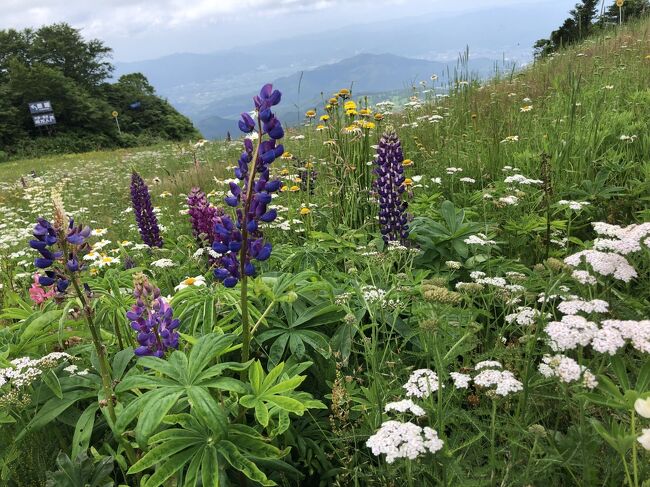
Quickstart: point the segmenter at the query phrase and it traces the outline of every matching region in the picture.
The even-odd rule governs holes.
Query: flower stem
[[[85,316],[98,357],[100,369],[100,373],[102,381],[106,403],[111,421],[115,424],[116,418],[113,401],[114,397],[111,384],[111,377],[105,350],[100,333],[97,328],[92,316],[92,310],[85,295],[81,289],[77,278],[75,275],[71,281],[82,304]]]

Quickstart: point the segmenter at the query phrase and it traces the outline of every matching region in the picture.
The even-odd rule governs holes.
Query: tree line
[[[560,27],[552,32],[548,38],[538,40],[534,45],[535,57],[544,57],[555,52],[565,46],[581,41],[598,30],[610,25],[633,20],[650,14],[650,0],[624,0],[621,8],[616,2],[606,6],[604,0],[583,0],[570,11],[569,16]]]
[[[48,153],[60,153],[139,145],[154,142],[161,139],[181,140],[200,136],[189,119],[179,113],[165,100],[157,96],[154,89],[142,73],[134,73],[121,76],[116,82],[109,82],[114,68],[110,61],[112,49],[97,39],[85,40],[79,31],[64,22],[33,29],[0,30],[0,159],[12,156],[36,156]],[[46,100],[51,102],[57,125],[36,128],[29,110],[28,103]],[[121,134],[112,115],[113,111],[118,112]]]

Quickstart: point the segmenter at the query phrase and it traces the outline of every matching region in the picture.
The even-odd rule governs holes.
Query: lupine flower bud
[[[144,243],[151,247],[162,247],[163,241],[161,237],[157,219],[154,213],[150,195],[147,186],[142,178],[137,172],[133,171],[131,181],[131,197],[134,213],[141,237]]]
[[[377,151],[378,156],[376,162],[377,166],[374,172],[377,176],[375,184],[379,199],[379,219],[382,236],[385,242],[396,241],[404,243],[408,237],[408,216],[406,212],[409,203],[402,201],[402,194],[405,189],[404,182],[403,155],[400,141],[395,132],[389,131],[381,137]]]

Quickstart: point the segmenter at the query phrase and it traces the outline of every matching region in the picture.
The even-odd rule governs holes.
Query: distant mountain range
[[[438,75],[437,87],[446,86],[448,80],[464,72],[472,71],[482,77],[493,71],[495,62],[487,59],[474,60],[465,67],[459,66],[455,63],[445,63],[407,58],[390,54],[360,54],[338,62],[278,78],[272,81],[273,85],[283,93],[283,100],[276,113],[284,123],[292,125],[299,123],[307,109],[322,107],[323,101],[342,88],[352,89],[355,97],[368,95],[375,99],[380,95],[395,92],[408,93],[413,85],[419,85],[420,81],[425,81],[431,87],[431,75]],[[207,138],[222,137],[229,131],[236,131],[236,122],[241,112],[251,106],[251,98],[257,92],[253,90],[248,93],[234,96],[212,102],[194,114],[195,124]]]
[[[530,5],[517,5],[474,12],[452,17],[428,14],[420,17],[358,25],[239,48],[204,54],[179,53],[152,60],[116,64],[115,77],[132,72],[141,72],[146,75],[159,94],[165,97],[180,111],[190,117],[206,136],[222,136],[232,125],[228,121],[250,105],[250,99],[263,83],[273,80],[286,94],[283,107],[296,115],[301,107],[317,102],[322,91],[326,94],[354,83],[355,93],[372,93],[401,89],[434,73],[440,75],[454,68],[459,53],[470,47],[470,69],[484,75],[491,73],[496,60],[521,63],[530,59],[532,43],[555,27],[564,12],[556,8],[549,8],[547,2]],[[299,97],[297,87],[302,71],[303,75]],[[525,19],[535,19],[534,30],[529,22],[521,22]]]

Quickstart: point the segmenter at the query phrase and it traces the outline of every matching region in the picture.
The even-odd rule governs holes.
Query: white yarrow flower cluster
[[[604,276],[611,276],[616,279],[628,282],[637,276],[637,272],[629,263],[626,258],[619,254],[602,252],[597,250],[584,250],[565,258],[563,262],[573,267],[577,267],[584,261],[591,265],[592,269],[597,273]]]
[[[445,385],[441,385],[437,374],[429,369],[418,369],[413,371],[407,382],[403,387],[406,391],[407,397],[427,398],[432,393],[437,391],[441,387]]]
[[[436,431],[428,427],[423,428],[410,422],[403,423],[395,420],[390,420],[384,422],[378,431],[367,440],[366,446],[371,448],[373,454],[377,456],[385,453],[387,463],[392,463],[399,458],[406,458],[413,460],[422,454],[426,454],[427,452],[434,453],[442,449],[444,442],[439,439]]]
[[[563,351],[575,349],[578,345],[583,346],[588,346],[598,330],[596,323],[592,322],[581,316],[577,315],[564,315],[560,321],[553,321],[548,324],[545,330],[549,338],[549,344],[554,351]]]
[[[403,400],[389,403],[385,405],[384,411],[387,412],[394,411],[402,413],[409,412],[416,416],[420,417],[425,415],[425,410],[421,407],[408,398]]]
[[[580,365],[573,359],[562,354],[558,354],[553,356],[547,355],[544,356],[541,363],[538,368],[539,372],[544,376],[548,378],[553,377],[559,378],[561,382],[570,383],[575,382],[581,379],[585,388],[592,389],[597,386],[598,382],[592,372],[585,367]]]
[[[643,320],[639,321],[629,320],[603,320],[601,329],[596,332],[592,340],[592,346],[596,351],[613,355],[620,349],[624,347],[629,341],[636,350],[643,353],[650,353],[650,320]]]
[[[507,184],[531,185],[540,185],[544,181],[536,179],[531,179],[526,177],[521,174],[513,174],[515,175],[508,176],[503,180]]]
[[[529,307],[523,306],[517,308],[516,312],[511,314],[506,315],[505,320],[509,323],[516,323],[523,326],[531,326],[542,316],[547,318],[551,316],[547,313],[542,313],[538,310]]]
[[[479,233],[475,235],[470,235],[468,238],[464,239],[464,243],[470,245],[477,245],[481,246],[494,245],[497,243],[493,240],[489,240],[485,234]]]
[[[474,377],[474,383],[478,386],[486,388],[495,388],[490,390],[501,396],[505,396],[523,390],[523,384],[515,378],[514,374],[507,370],[498,370],[486,368]]]
[[[642,248],[642,241],[648,247],[648,241],[646,237],[650,236],[650,222],[639,224],[633,224],[626,227],[622,227],[601,222],[597,222],[592,224],[596,232],[601,235],[612,237],[608,239],[602,238],[597,238],[594,242],[594,249],[602,251],[609,251],[623,255],[627,255],[635,252],[639,252]]]
[[[595,313],[607,313],[609,308],[609,303],[603,300],[597,299],[587,301],[580,299],[569,299],[571,300],[566,300],[558,304],[557,308],[561,313],[569,315],[574,315],[580,312],[583,312],[588,314]]]

